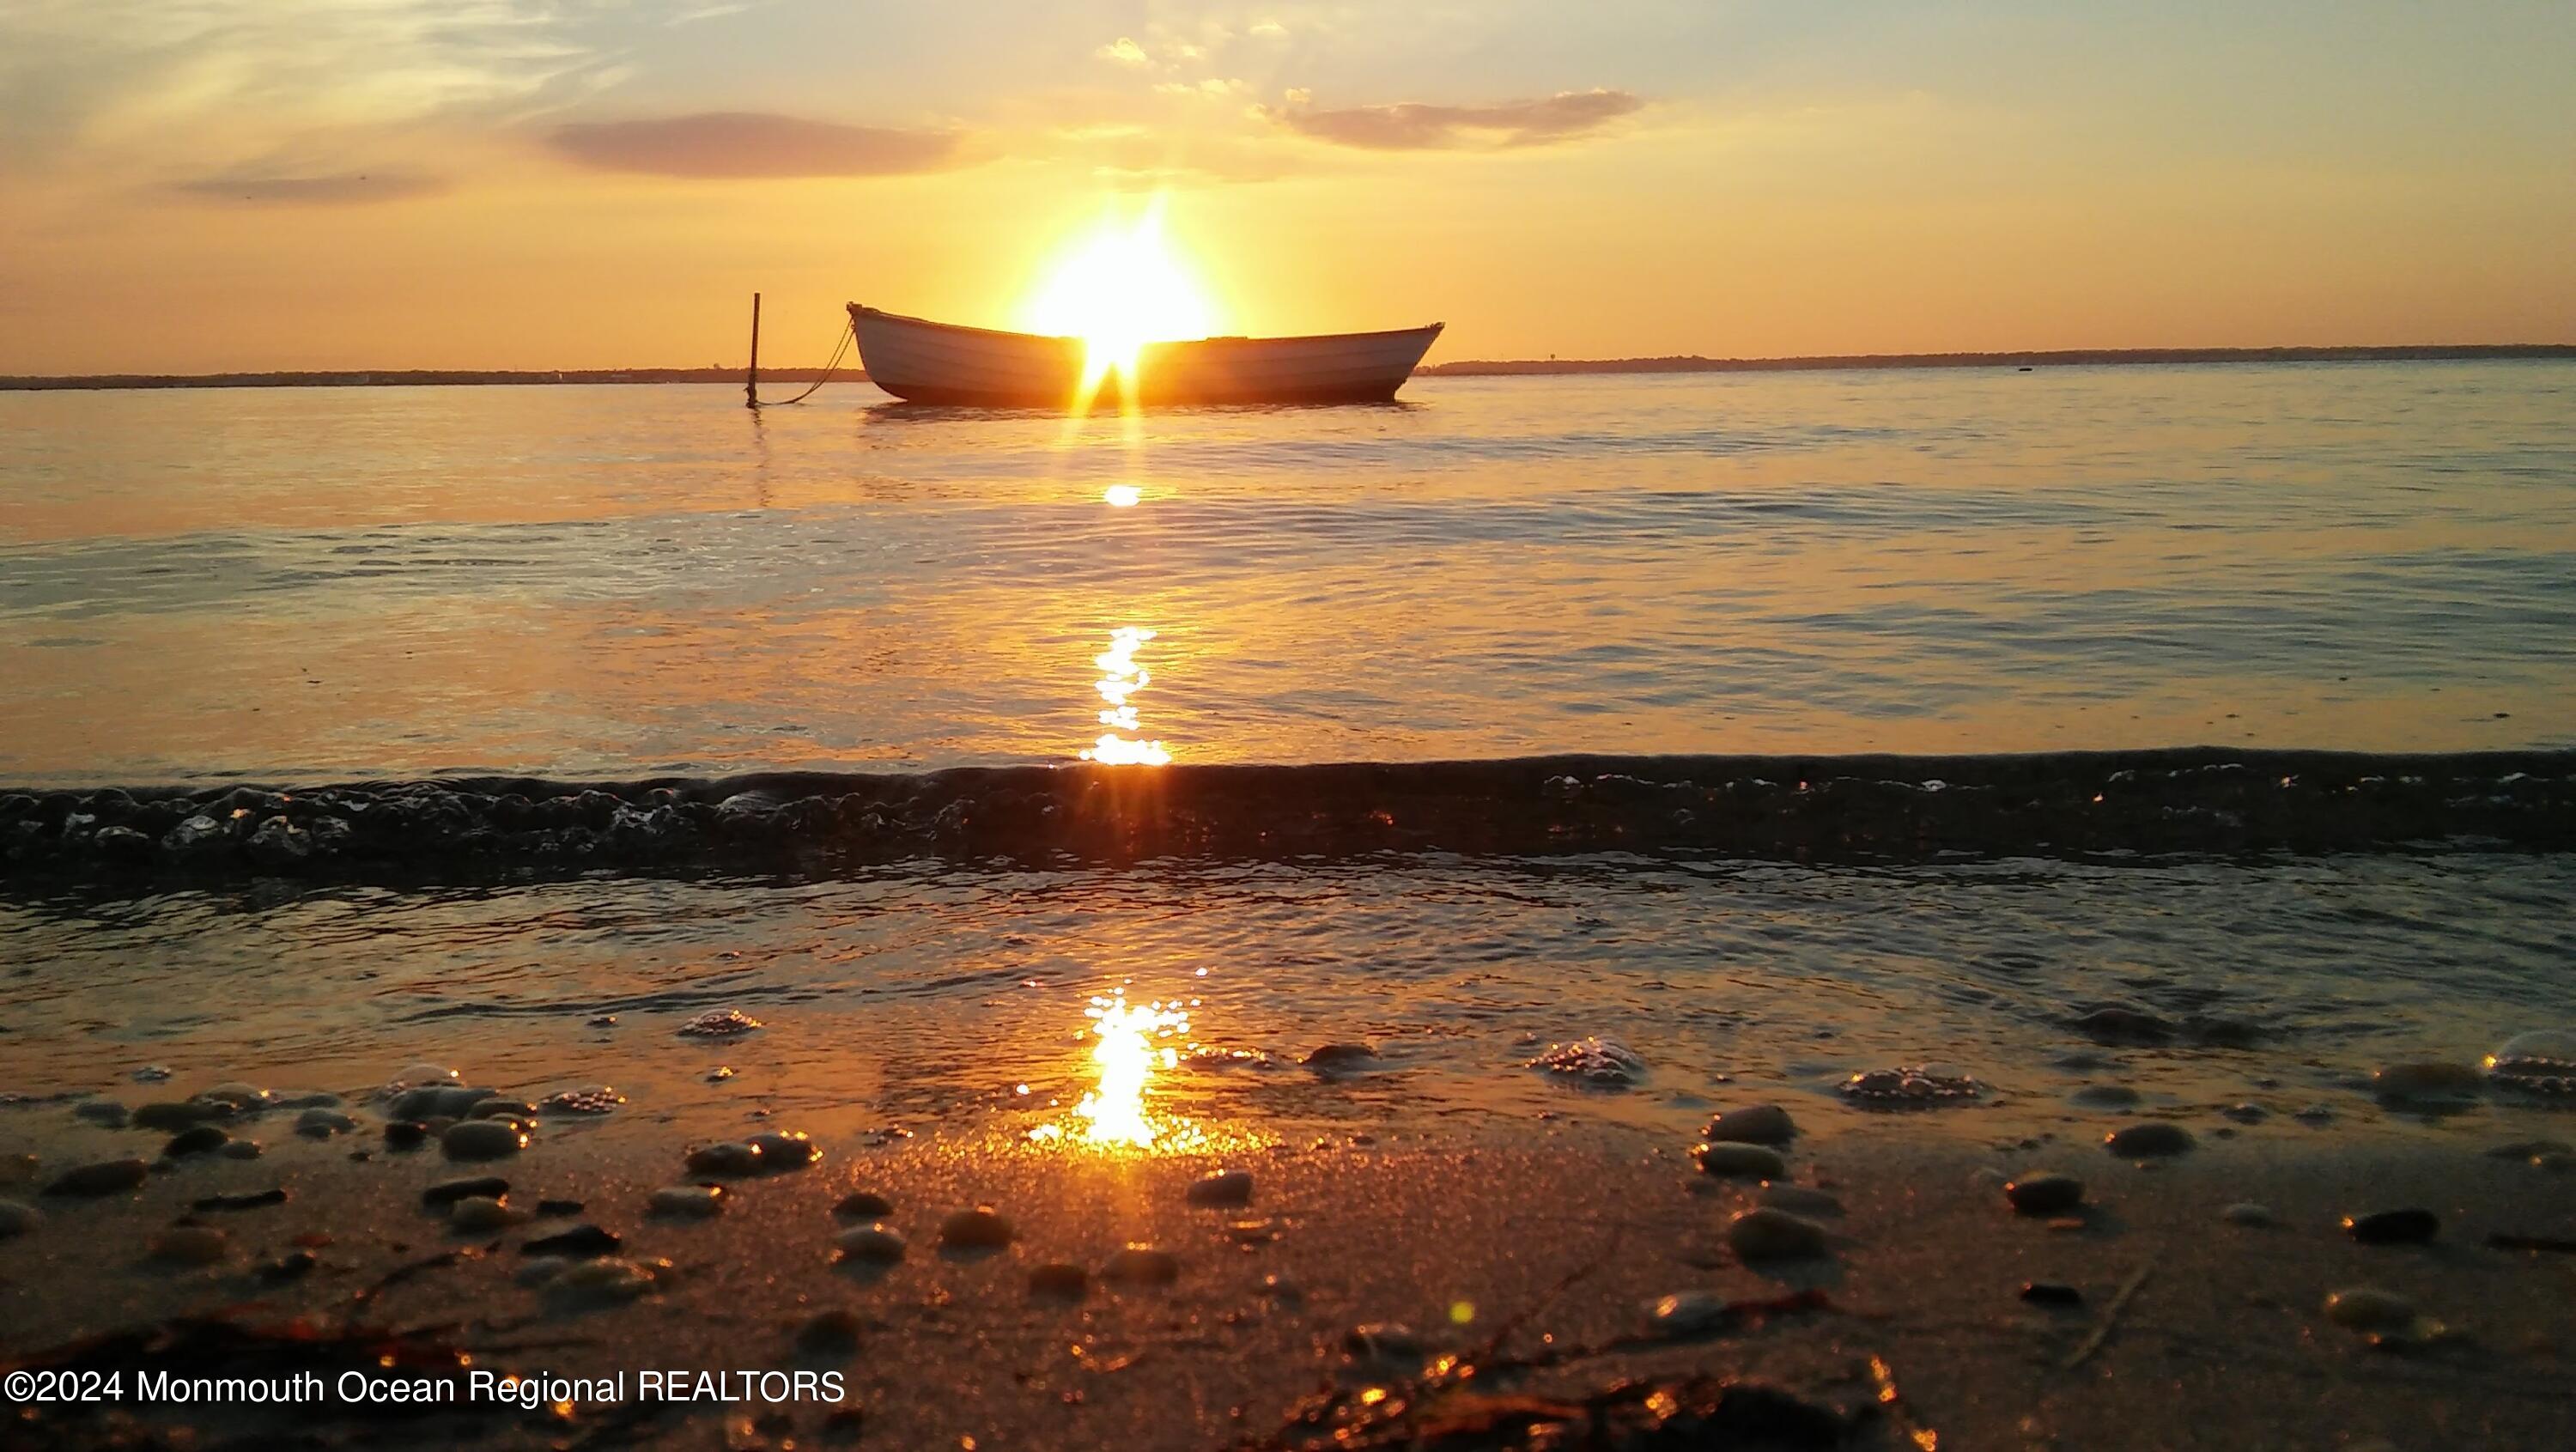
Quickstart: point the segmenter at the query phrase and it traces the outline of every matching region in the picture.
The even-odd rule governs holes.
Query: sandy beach
[[[2560,1111],[2502,1102],[2450,1117],[2355,1111],[2334,1124],[2095,1116],[2022,1104],[1895,1113],[1783,1143],[1777,1180],[1702,1173],[1687,1140],[1597,1122],[1574,1097],[1562,1112],[1504,1127],[1299,1135],[1226,1152],[1157,1153],[884,1128],[816,1134],[812,1164],[740,1177],[689,1174],[690,1126],[613,1114],[578,1133],[540,1121],[526,1150],[484,1163],[385,1144],[380,1113],[329,1140],[296,1134],[291,1109],[224,1122],[264,1152],[238,1161],[219,1149],[156,1165],[139,1187],[95,1198],[35,1193],[77,1163],[152,1152],[159,1132],[67,1127],[60,1106],[11,1111],[12,1137],[42,1148],[11,1171],[39,1218],[0,1246],[0,1345],[11,1368],[211,1376],[367,1371],[379,1350],[422,1376],[622,1377],[623,1401],[550,1408],[350,1406],[18,1405],[18,1446],[219,1446],[235,1435],[337,1447],[405,1438],[486,1446],[789,1446],[844,1439],[915,1448],[1596,1447],[2552,1447],[2576,1416],[2564,1358],[2576,1225]],[[490,1175],[507,1181],[503,1212],[467,1231],[423,1192]],[[2003,1187],[2053,1170],[2081,1181],[2078,1209],[2017,1213]],[[1821,1231],[1820,1245],[1746,1241],[1736,1215],[1775,1202]],[[2363,1243],[2342,1219],[2421,1209],[2439,1222],[2423,1243]],[[978,1205],[1008,1218],[1006,1245],[943,1248],[943,1222]],[[2184,1126],[2190,1149],[2124,1158],[2100,1140],[2136,1124]],[[571,1234],[572,1261],[622,1261],[637,1269],[532,1276],[530,1242]],[[839,1373],[839,1398],[768,1399],[757,1372]],[[639,1390],[645,1371],[731,1374],[710,1402]],[[654,1191],[699,1180],[725,1187],[711,1216],[654,1211]],[[2363,1289],[2405,1298],[2360,1327],[2328,1315],[2327,1297]],[[1220,1168],[1250,1172],[1242,1204],[1198,1204],[1192,1184]],[[839,1237],[878,1221],[906,1242],[890,1262]],[[1722,1435],[1670,1441],[1710,1397]],[[135,1333],[193,1318],[223,1326],[158,1343]],[[283,1190],[282,1203],[192,1209]],[[1032,1289],[1079,1266],[1081,1289]],[[315,1336],[283,1353],[260,1336]]]

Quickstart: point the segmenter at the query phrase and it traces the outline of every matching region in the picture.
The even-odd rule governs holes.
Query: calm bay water
[[[2443,749],[2576,743],[2576,366],[2509,362],[1417,381],[1393,408],[1187,412],[1086,422],[903,408],[856,384],[754,419],[719,387],[364,389],[0,395],[0,629],[13,683],[0,697],[0,779],[49,784],[414,775],[469,768],[579,775],[1070,760],[1102,733],[1096,662],[1120,628],[1142,629],[1136,735],[1191,761],[1406,760],[1559,752],[1940,751],[2219,744]]]
[[[408,777],[465,769],[591,776],[1074,760],[1123,694],[1134,730],[1184,761],[1432,760],[1552,752],[1999,751],[2199,744],[2431,751],[2576,743],[2576,367],[2516,363],[1421,381],[1393,408],[1204,411],[1085,422],[900,408],[854,386],[754,419],[721,388],[529,388],[0,395],[0,781],[31,785]],[[1162,863],[1121,871],[918,863],[829,880],[595,874],[511,884],[22,891],[0,900],[0,1025],[21,1046],[2,1091],[107,1089],[134,1066],[351,1090],[425,1057],[525,1090],[610,1079],[663,1119],[730,1123],[754,1103],[827,1119],[1023,1129],[1081,1090],[1086,1002],[1103,992],[1193,1003],[1191,1038],[1285,1063],[1333,1038],[1377,1042],[1384,1062],[1347,1082],[1284,1068],[1181,1068],[1163,1090],[1211,1125],[1553,1108],[1686,1122],[1713,1096],[1826,1092],[1850,1071],[1947,1059],[2044,1120],[2084,1081],[2113,1078],[2180,1112],[2238,1101],[2375,1118],[2361,1083],[2373,1062],[2426,1057],[2462,1064],[2516,1030],[2563,1026],[2576,874],[2553,856],[1812,868],[1637,857],[1494,862],[1425,854],[1341,863]],[[1649,1062],[1645,1093],[1577,1098],[1521,1065],[1547,1042],[1615,1035]],[[2075,1021],[2111,1003],[2176,1024],[2170,1043],[2102,1051]],[[711,1006],[740,1006],[772,1026],[719,1052],[669,1031]],[[2501,1105],[2439,1132],[2482,1133],[2545,1111]]]

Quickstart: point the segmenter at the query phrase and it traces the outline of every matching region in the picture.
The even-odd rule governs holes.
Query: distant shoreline
[[[2576,343],[2239,348],[2094,349],[1982,352],[1833,355],[1763,358],[1712,358],[1695,355],[1610,359],[1462,360],[1423,366],[1416,376],[1449,377],[1969,368],[2318,362],[2576,360]],[[598,384],[741,383],[745,374],[739,368],[630,368],[543,370],[373,370],[249,371],[202,374],[0,375],[0,391],[214,388]],[[816,382],[826,375],[817,367],[762,370],[761,382],[784,385]],[[853,382],[867,382],[865,373],[846,369],[831,376]]]

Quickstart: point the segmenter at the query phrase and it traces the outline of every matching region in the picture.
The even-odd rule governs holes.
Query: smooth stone
[[[1712,1331],[1730,1322],[1735,1313],[1726,1299],[1707,1292],[1689,1291],[1662,1296],[1648,1305],[1647,1318],[1652,1329],[1659,1334],[1670,1337],[1688,1337]]]
[[[760,1168],[766,1173],[782,1173],[806,1167],[820,1159],[821,1151],[804,1132],[773,1132],[753,1135],[747,1144],[760,1155]]]
[[[353,1131],[358,1128],[358,1122],[351,1116],[334,1108],[315,1107],[306,1109],[299,1115],[295,1125],[296,1132],[309,1137],[326,1138]]]
[[[874,1220],[892,1214],[895,1208],[894,1203],[884,1195],[868,1191],[857,1191],[844,1196],[834,1207],[834,1216],[844,1219]]]
[[[1050,1262],[1033,1267],[1029,1274],[1029,1289],[1033,1294],[1079,1298],[1087,1293],[1089,1275],[1082,1266],[1062,1262]]]
[[[1310,1051],[1300,1060],[1303,1065],[1311,1068],[1328,1069],[1353,1067],[1376,1061],[1379,1056],[1376,1050],[1368,1044],[1345,1042],[1334,1042],[1321,1045]]]
[[[901,1233],[886,1225],[873,1222],[842,1231],[834,1238],[838,1254],[842,1260],[874,1264],[890,1264],[904,1260],[909,1244]]]
[[[1761,1190],[1756,1197],[1757,1203],[1803,1216],[1838,1215],[1844,1214],[1844,1207],[1839,1198],[1823,1190],[1800,1185],[1774,1183]]]
[[[605,1257],[585,1260],[569,1265],[546,1280],[544,1286],[548,1293],[570,1299],[612,1302],[633,1300],[651,1291],[657,1279],[654,1271],[632,1260]]]
[[[441,1137],[442,1150],[448,1158],[459,1160],[488,1160],[515,1155],[527,1145],[529,1137],[514,1124],[496,1120],[466,1120],[451,1126]]]
[[[268,1107],[273,1097],[270,1091],[241,1081],[229,1081],[204,1090],[192,1097],[198,1100],[230,1104],[239,1110],[255,1110]]]
[[[2071,1098],[2076,1104],[2098,1108],[2132,1108],[2141,1102],[2142,1096],[2136,1089],[2123,1085],[2088,1085],[2075,1091]]]
[[[209,1265],[224,1258],[229,1252],[229,1239],[221,1230],[204,1226],[180,1226],[163,1231],[150,1242],[149,1253],[152,1259],[170,1264],[192,1266]]]
[[[502,1198],[510,1189],[508,1181],[493,1175],[447,1181],[427,1187],[422,1193],[423,1204],[430,1207],[442,1207],[468,1197]]]
[[[549,1255],[580,1259],[613,1255],[623,1244],[620,1236],[599,1226],[585,1223],[545,1236],[530,1239],[521,1246],[522,1255]]]
[[[452,1204],[449,1211],[449,1221],[452,1229],[469,1234],[492,1232],[525,1223],[531,1218],[526,1212],[507,1205],[502,1199],[482,1196],[461,1198]]]
[[[538,1286],[553,1280],[574,1262],[563,1257],[543,1256],[526,1261],[513,1273],[513,1280],[521,1286]]]
[[[655,1190],[649,1200],[649,1213],[661,1216],[687,1218],[706,1218],[717,1214],[722,1210],[724,1193],[720,1187],[701,1185],[666,1186]]]
[[[219,1147],[217,1153],[224,1158],[239,1161],[257,1159],[263,1154],[263,1148],[257,1141],[235,1137]]]
[[[147,1163],[137,1157],[81,1165],[65,1172],[44,1187],[45,1195],[90,1198],[98,1198],[132,1189],[142,1184],[150,1173]]]
[[[539,1112],[534,1104],[506,1097],[484,1097],[469,1107],[461,1117],[468,1120],[486,1120],[501,1119],[533,1121]]]
[[[2080,1289],[2070,1285],[2048,1282],[2023,1282],[2019,1294],[2021,1299],[2029,1303],[2063,1307],[2082,1306],[2084,1298]]]
[[[1740,1212],[1731,1219],[1725,1232],[1729,1246],[1743,1260],[1799,1259],[1820,1257],[1827,1253],[1827,1235],[1823,1226],[1800,1216],[1771,1207],[1757,1207]]]
[[[2467,1098],[2479,1094],[2485,1086],[2485,1076],[2468,1065],[2426,1061],[2395,1064],[2376,1068],[2371,1077],[2371,1090],[2382,1099],[2406,1100],[2421,1098]]]
[[[2151,1121],[2127,1126],[2107,1134],[2103,1143],[2111,1153],[2125,1157],[2163,1156],[2182,1153],[2194,1148],[2195,1138],[2185,1127],[2168,1122]]]
[[[343,1107],[345,1102],[342,1096],[331,1092],[317,1091],[289,1096],[276,1097],[272,1101],[272,1108],[300,1110],[319,1108],[337,1109]]]
[[[1740,1142],[1714,1142],[1696,1146],[1692,1153],[1702,1173],[1715,1176],[1772,1180],[1782,1178],[1788,1172],[1785,1160],[1775,1151],[1763,1145]]]
[[[1206,1206],[1241,1206],[1250,1203],[1254,1187],[1253,1177],[1248,1170],[1228,1169],[1207,1175],[1193,1182],[1186,1191],[1186,1200],[1192,1204]]]
[[[417,1121],[395,1120],[384,1125],[383,1138],[389,1148],[397,1150],[408,1150],[417,1148],[427,1141],[428,1131],[425,1125]]]
[[[132,1118],[131,1111],[122,1103],[111,1100],[91,1100],[75,1105],[74,1115],[85,1122],[108,1128],[125,1128]]]
[[[816,1313],[799,1326],[794,1338],[797,1349],[809,1353],[844,1353],[855,1350],[859,1343],[862,1326],[857,1313],[845,1308],[836,1308]]]
[[[2252,1124],[2261,1122],[2269,1117],[2269,1112],[2260,1105],[2249,1102],[2243,1102],[2223,1108],[2220,1112],[2222,1116],[2239,1124]]]
[[[761,1151],[752,1144],[736,1142],[722,1142],[695,1148],[687,1153],[685,1164],[690,1173],[726,1177],[745,1177],[758,1174],[762,1168]]]
[[[1720,1112],[1707,1127],[1705,1138],[1712,1142],[1738,1142],[1771,1145],[1783,1144],[1794,1138],[1797,1132],[1794,1123],[1786,1110],[1775,1104],[1763,1103]]]
[[[414,1120],[437,1118],[460,1119],[468,1116],[474,1107],[491,1097],[487,1091],[471,1087],[444,1084],[407,1090],[395,1097],[387,1110],[392,1118]]]
[[[2043,1173],[2011,1180],[2002,1187],[2007,1201],[2015,1212],[2026,1215],[2058,1215],[2075,1210],[2083,1204],[2085,1191],[2082,1182],[2073,1176],[2060,1173]]]
[[[2251,1202],[2240,1202],[2227,1206],[2222,1212],[2222,1218],[2228,1223],[2239,1226],[2256,1228],[2267,1227],[2277,1224],[2277,1218],[2267,1206]]]
[[[180,1132],[165,1143],[162,1152],[165,1157],[174,1159],[213,1151],[227,1144],[231,1137],[223,1130],[212,1125],[201,1124]]]
[[[938,1237],[943,1247],[967,1249],[996,1248],[1007,1245],[1014,1237],[1015,1231],[1011,1221],[987,1205],[953,1212],[943,1220]]]
[[[41,1217],[33,1207],[13,1200],[0,1200],[0,1239],[6,1239],[29,1233],[40,1223]]]
[[[391,1080],[389,1087],[399,1090],[430,1086],[457,1084],[461,1079],[461,1073],[457,1069],[426,1063],[419,1063],[407,1067]]]
[[[1129,1285],[1167,1285],[1177,1280],[1180,1270],[1178,1258],[1170,1252],[1140,1243],[1130,1243],[1112,1254],[1103,1266],[1103,1275],[1107,1279]]]
[[[130,1113],[129,1123],[136,1128],[167,1132],[182,1131],[211,1119],[230,1117],[235,1111],[232,1106],[192,1101],[151,1101],[135,1107]]]
[[[2440,1219],[2434,1212],[2418,1208],[2405,1208],[2342,1218],[2342,1227],[2353,1240],[2366,1245],[2419,1244],[2431,1241],[2439,1233]]]
[[[2412,1326],[2418,1317],[2413,1302],[2395,1293],[2375,1288],[2360,1287],[2338,1290],[2328,1295],[2324,1303],[2324,1315],[2336,1324],[2362,1331],[2397,1330]]]

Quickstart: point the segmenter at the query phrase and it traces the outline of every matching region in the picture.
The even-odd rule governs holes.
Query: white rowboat
[[[1142,344],[1129,380],[1115,375],[1096,381],[1100,403],[1113,407],[1131,396],[1138,404],[1332,403],[1390,401],[1443,329],[1438,325],[1380,332],[1277,338],[1224,337]],[[850,303],[848,307],[863,368],[871,382],[903,399],[935,404],[1061,408],[1083,400],[1088,382],[1088,345],[1078,337],[1052,337],[937,323]]]

